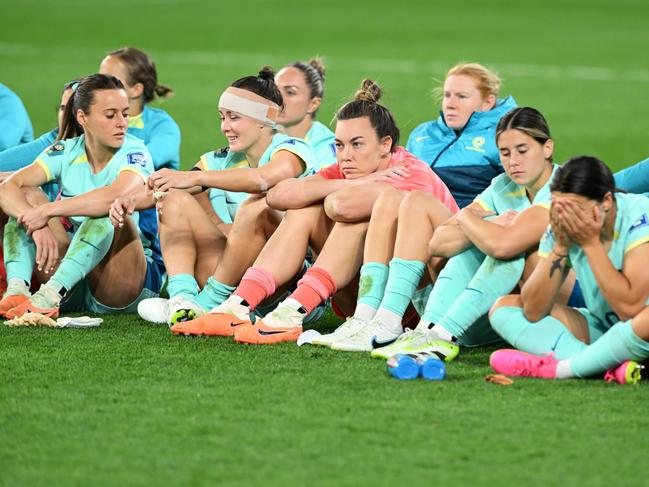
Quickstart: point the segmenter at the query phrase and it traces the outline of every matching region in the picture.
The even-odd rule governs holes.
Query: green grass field
[[[146,485],[150,484],[293,485],[643,485],[647,420],[640,405],[649,397],[647,385],[624,387],[593,380],[552,382],[519,379],[509,388],[484,383],[490,349],[466,350],[448,369],[448,379],[440,383],[400,382],[387,377],[384,363],[365,356],[285,344],[273,347],[242,347],[228,340],[177,338],[164,327],[152,327],[133,316],[109,317],[99,330],[0,329],[0,485]],[[457,61],[479,61],[497,70],[505,80],[503,94],[513,94],[519,104],[537,107],[547,116],[554,135],[557,160],[584,153],[596,155],[617,169],[648,157],[649,110],[648,3],[643,0],[551,0],[540,3],[493,1],[438,2],[334,1],[320,3],[248,1],[227,2],[157,0],[100,2],[24,0],[0,0],[0,80],[20,94],[30,113],[37,135],[53,127],[59,94],[64,81],[95,71],[105,51],[131,44],[150,52],[157,61],[161,82],[175,88],[176,96],[162,104],[182,126],[182,164],[188,168],[202,153],[225,144],[218,130],[217,98],[226,85],[266,64],[279,67],[290,61],[322,55],[328,67],[326,99],[319,118],[327,124],[338,106],[351,96],[364,76],[379,80],[386,92],[385,103],[393,110],[405,138],[418,123],[435,117],[438,109],[431,95],[435,80]],[[317,325],[322,329],[336,326],[331,316]]]

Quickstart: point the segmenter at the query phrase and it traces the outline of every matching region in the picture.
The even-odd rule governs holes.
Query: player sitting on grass
[[[400,206],[395,252],[388,269],[383,263],[372,263],[377,270],[368,269],[368,277],[372,277],[372,286],[360,285],[368,289],[359,300],[355,322],[334,332],[324,343],[337,350],[356,351],[372,351],[372,356],[385,358],[395,354],[435,350],[449,360],[458,354],[458,340],[471,345],[484,344],[494,339],[485,315],[497,298],[510,292],[521,279],[526,258],[532,257],[548,221],[549,193],[548,183],[556,166],[552,163],[553,143],[546,121],[537,110],[530,108],[516,108],[504,116],[498,125],[495,137],[506,173],[499,176],[471,204],[449,219],[448,211],[427,195],[420,192],[410,193]],[[439,275],[431,274],[434,284],[420,322],[415,330],[403,334],[401,319],[422,278],[431,255],[449,260],[434,262],[435,272],[444,265]]]
[[[614,179],[608,167],[595,157],[582,156],[573,158],[557,171],[552,183],[551,225],[540,244],[539,254],[542,258],[523,288],[521,294],[501,298],[491,310],[490,318],[493,328],[510,344],[522,351],[504,350],[494,352],[490,360],[492,367],[499,373],[551,379],[594,376],[609,371],[604,378],[622,383],[633,383],[639,380],[640,366],[635,362],[649,358],[649,310],[646,306],[649,296],[649,274],[645,268],[649,256],[649,200],[644,196],[616,192]],[[578,309],[561,305],[557,299],[558,291],[570,269],[574,269],[581,286],[586,306]]]
[[[264,67],[258,76],[248,76],[235,81],[222,95],[219,102],[221,129],[228,140],[229,148],[204,154],[194,171],[157,171],[148,182],[155,191],[170,192],[161,202],[160,233],[164,259],[169,278],[168,288],[170,300],[156,299],[144,301],[139,308],[140,316],[149,321],[175,323],[199,316],[227,298],[284,216],[266,204],[265,192],[282,180],[311,174],[320,167],[312,148],[303,139],[278,133],[278,124],[283,107],[283,97],[274,81],[272,69]],[[320,103],[307,95],[303,100],[303,116],[309,118]],[[197,187],[212,189],[197,199],[188,192],[173,190]],[[324,140],[325,126],[318,126],[315,139]],[[119,201],[114,211],[117,221],[124,210]],[[299,88],[309,93],[304,78]],[[143,204],[153,205],[151,198]],[[291,104],[291,110],[294,117],[295,105]],[[313,128],[306,125],[301,130]]]
[[[502,99],[498,99],[501,81],[497,75],[479,63],[457,64],[448,71],[442,87],[435,89],[441,93],[442,109],[439,119],[420,124],[410,135],[406,148],[414,155],[430,165],[448,187],[461,209],[471,203],[478,194],[491,184],[492,179],[504,171],[500,163],[494,135],[497,123],[504,114],[517,106],[512,96]]]
[[[144,189],[146,180],[153,170],[150,154],[141,140],[127,134],[129,106],[127,95],[121,82],[112,76],[96,74],[82,78],[66,105],[60,140],[40,155],[33,164],[13,174],[0,186],[0,204],[3,211],[11,217],[4,231],[4,260],[7,271],[8,288],[0,304],[0,314],[12,318],[28,312],[35,312],[54,317],[58,315],[60,304],[63,310],[85,310],[97,313],[134,310],[139,299],[155,294],[159,290],[150,285],[150,269],[136,225],[129,217],[121,229],[115,230],[106,216],[113,199]],[[51,202],[36,188],[55,179],[61,187],[62,200]],[[47,276],[56,268],[54,275],[31,297],[29,287],[35,265]],[[69,234],[61,231],[60,217],[68,217],[71,228]],[[63,259],[58,263],[59,245],[68,246]]]
[[[443,201],[449,209],[458,210],[447,188],[425,163],[418,160],[398,145],[399,131],[389,110],[378,103],[381,93],[380,88],[370,80],[365,80],[355,99],[342,107],[337,114],[336,135],[337,163],[304,180],[286,180],[270,192],[267,198],[272,206],[288,209],[286,217],[229,299],[199,319],[175,325],[171,330],[177,333],[234,336],[235,340],[244,343],[272,343],[296,340],[308,315],[322,302],[331,296],[339,300],[351,292],[354,300],[357,285],[347,286],[358,272],[362,258],[363,242],[374,203],[384,191],[409,191],[417,188]],[[292,280],[302,268],[304,258],[309,247],[318,254],[317,260],[300,281],[296,290],[274,310],[252,325],[250,314],[262,301],[278,293],[277,289]]]

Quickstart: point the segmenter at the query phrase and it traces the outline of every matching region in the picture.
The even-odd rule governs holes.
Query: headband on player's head
[[[239,88],[232,87],[228,87],[221,96],[219,102],[219,108],[236,112],[259,121],[269,126],[274,129],[277,127],[277,119],[281,108],[275,103],[260,96],[250,91]]]

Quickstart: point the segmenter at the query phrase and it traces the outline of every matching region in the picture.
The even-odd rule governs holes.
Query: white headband
[[[219,102],[219,108],[236,112],[259,121],[269,126],[274,129],[277,127],[277,117],[279,113],[279,106],[271,101],[266,99],[247,90],[230,87],[221,95]]]

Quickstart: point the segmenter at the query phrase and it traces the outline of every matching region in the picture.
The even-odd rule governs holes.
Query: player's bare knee
[[[400,205],[404,198],[406,193],[391,187],[387,187],[379,196],[373,207],[372,214],[378,213],[383,217],[391,217],[396,218],[398,215]]]
[[[160,213],[160,222],[166,224],[173,224],[173,222],[178,221],[182,216],[188,205],[193,198],[190,194],[184,191],[170,191],[164,199],[162,210]]]
[[[508,296],[503,296],[497,299],[493,306],[491,308],[489,312],[490,318],[499,308],[506,307],[517,307],[522,308],[523,304],[522,300],[519,295],[506,295]]]
[[[649,306],[645,306],[643,310],[637,315],[632,319],[632,328],[635,334],[640,338],[645,341],[649,341]]]

